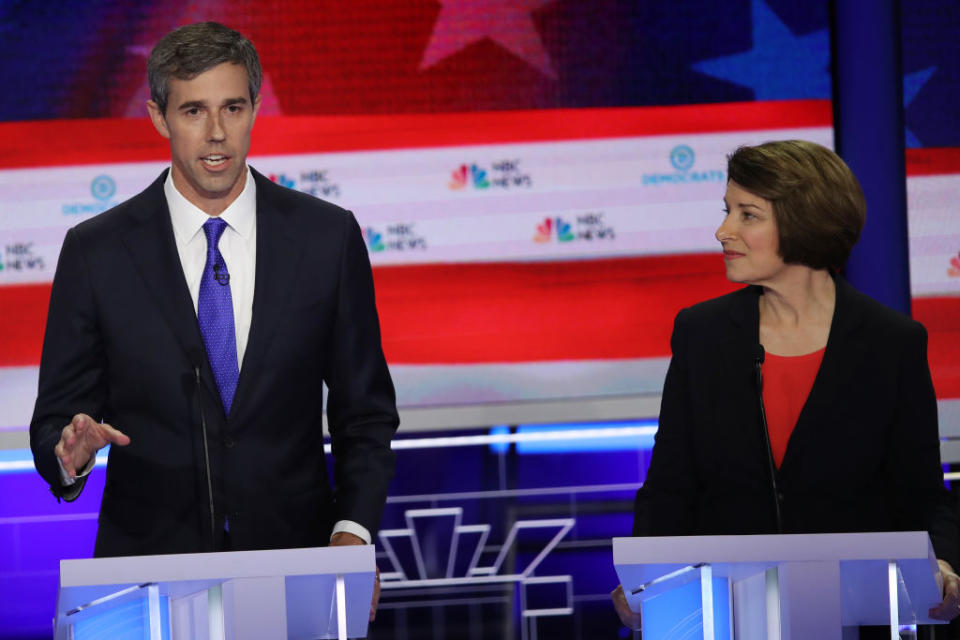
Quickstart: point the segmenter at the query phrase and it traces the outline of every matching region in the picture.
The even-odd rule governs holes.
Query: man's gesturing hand
[[[55,453],[62,465],[64,470],[71,478],[75,478],[78,470],[82,470],[97,451],[108,444],[115,444],[123,447],[130,443],[130,438],[107,423],[98,423],[89,416],[83,413],[75,415],[71,423],[63,428],[60,439],[55,448]]]

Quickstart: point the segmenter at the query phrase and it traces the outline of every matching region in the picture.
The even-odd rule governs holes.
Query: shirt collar
[[[164,192],[170,213],[174,233],[178,244],[186,244],[201,230],[204,223],[211,217],[192,203],[178,191],[173,182],[171,170],[164,183]],[[244,188],[237,198],[218,216],[222,219],[243,238],[249,238],[254,230],[256,211],[256,185],[249,167],[247,165]]]

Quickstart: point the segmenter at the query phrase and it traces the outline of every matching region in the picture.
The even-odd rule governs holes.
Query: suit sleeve
[[[338,305],[333,332],[334,356],[325,377],[329,391],[327,409],[334,461],[336,520],[349,520],[361,524],[374,536],[378,530],[396,458],[389,444],[399,423],[393,384],[383,354],[369,257],[357,222],[351,213],[344,230],[342,259],[339,278]]]
[[[86,413],[97,420],[101,420],[106,393],[104,389],[105,358],[90,275],[81,250],[82,244],[75,229],[70,229],[63,243],[52,287],[40,365],[38,394],[30,427],[30,440],[36,468],[49,485],[54,496],[74,498],[80,493],[77,485],[65,489],[61,484],[59,467],[54,452],[62,430],[77,413]]]
[[[694,463],[692,436],[693,427],[690,409],[692,399],[689,384],[687,365],[688,359],[684,310],[675,319],[671,343],[672,356],[663,389],[658,429],[646,479],[636,496],[634,511],[634,536],[685,535],[694,533],[696,526],[696,505],[699,492]]]
[[[923,528],[929,532],[937,557],[950,563],[955,570],[958,566],[958,527],[956,506],[951,495],[944,486],[940,455],[940,447],[936,399],[927,358],[927,332],[921,325],[914,323],[903,353],[900,358],[899,384],[900,396],[888,450],[887,465],[885,472],[893,502],[894,513],[900,528],[910,529]]]

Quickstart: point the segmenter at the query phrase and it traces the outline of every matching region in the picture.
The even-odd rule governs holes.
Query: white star
[[[488,37],[549,77],[556,78],[556,73],[531,16],[532,12],[556,0],[440,0],[442,7],[420,65],[421,71],[475,43]]]

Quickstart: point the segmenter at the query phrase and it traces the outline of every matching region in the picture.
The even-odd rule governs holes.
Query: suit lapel
[[[759,338],[758,292],[756,287],[751,287],[742,294],[736,304],[730,309],[729,316],[731,327],[729,331],[725,332],[725,339],[720,345],[723,352],[724,369],[729,381],[739,381],[745,379],[751,382],[754,369],[754,360]]]
[[[864,357],[865,352],[857,337],[857,330],[863,319],[861,309],[853,303],[851,286],[840,276],[835,275],[836,295],[835,307],[827,343],[821,364],[810,392],[798,418],[795,428],[790,438],[781,469],[786,470],[792,459],[798,456],[807,442],[818,443],[812,446],[823,446],[823,442],[829,442],[829,417],[836,402],[840,401],[838,394],[843,387],[847,372]]]
[[[723,364],[723,385],[726,397],[721,399],[717,410],[727,415],[749,416],[749,419],[731,421],[726,416],[717,416],[718,424],[734,424],[746,432],[741,436],[748,442],[760,442],[760,421],[758,399],[756,394],[755,365],[756,348],[759,343],[759,311],[758,302],[759,288],[750,287],[743,291],[729,311],[729,329],[724,332],[725,338],[718,346]]]
[[[786,474],[806,446],[820,446],[829,441],[829,434],[822,433],[830,426],[829,416],[836,402],[840,401],[838,394],[851,367],[855,367],[866,354],[865,347],[859,342],[857,330],[863,320],[862,311],[853,299],[851,286],[840,276],[835,276],[836,290],[836,303],[824,356],[813,385],[790,438],[780,470]],[[752,295],[745,295],[730,309],[728,337],[719,346],[724,365],[723,370],[726,381],[737,381],[724,384],[730,390],[741,390],[717,406],[719,411],[744,411],[743,407],[756,407],[743,414],[756,417],[741,423],[748,429],[759,428],[759,415],[754,381],[752,377],[754,351],[759,339],[759,311],[756,288],[751,288]]]
[[[159,312],[173,332],[190,362],[201,361],[201,376],[209,390],[217,390],[205,353],[194,308],[176,248],[171,220],[163,191],[163,185],[166,175],[165,171],[151,186],[138,197],[143,201],[133,208],[134,224],[124,236],[123,241]]]
[[[282,324],[303,248],[303,243],[296,234],[292,213],[276,196],[278,187],[257,172],[252,170],[257,186],[256,243],[256,262],[255,285],[250,332],[241,370],[231,416],[238,416],[238,407],[242,407],[250,396],[257,377],[257,372],[271,340]]]

